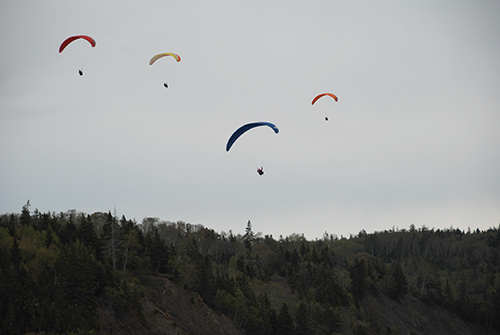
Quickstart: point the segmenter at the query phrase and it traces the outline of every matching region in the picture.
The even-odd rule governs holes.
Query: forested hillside
[[[200,225],[146,218],[140,223],[108,212],[88,214],[75,211],[60,213],[43,213],[31,209],[28,201],[20,212],[0,215],[0,334],[86,334],[90,333],[139,334],[338,334],[500,334],[500,226],[486,231],[413,227],[370,233],[363,232],[345,239],[327,233],[320,239],[309,241],[299,234],[279,238],[254,232],[249,220],[244,235],[216,231]]]

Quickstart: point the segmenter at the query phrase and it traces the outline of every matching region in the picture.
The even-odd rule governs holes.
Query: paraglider
[[[68,38],[62,42],[59,49],[59,53],[61,53],[69,44],[78,39],[84,39],[88,41],[91,45],[93,47],[97,46],[96,45],[96,43],[94,39],[89,36],[85,35],[77,35]]]
[[[246,132],[256,127],[263,126],[267,126],[271,128],[276,134],[280,131],[279,130],[276,125],[273,124],[268,122],[255,122],[253,123],[249,123],[242,126],[235,131],[230,137],[226,145],[226,151],[229,151],[232,146],[237,139]],[[257,168],[257,172],[261,177],[264,173],[262,165],[260,168]]]
[[[181,58],[178,54],[174,53],[161,53],[152,57],[149,63],[150,66],[154,64],[158,59],[168,56],[172,56],[177,62],[180,62]],[[166,88],[168,88],[168,85],[165,81],[164,86]]]
[[[323,93],[318,95],[313,99],[311,104],[314,105],[316,101],[324,96],[329,96],[333,98],[337,103],[338,101],[338,97],[331,93]]]
[[[276,125],[273,124],[268,122],[256,122],[254,123],[249,123],[242,126],[235,131],[231,136],[228,141],[226,145],[226,151],[229,151],[232,146],[237,139],[246,132],[251,129],[256,127],[263,126],[267,126],[271,128],[276,134],[280,131],[279,130]]]
[[[172,53],[161,53],[152,57],[149,63],[149,65],[153,65],[158,59],[168,56],[171,56],[175,58],[177,62],[180,62],[181,58],[178,54]]]
[[[338,100],[337,96],[331,93],[324,93],[317,95],[312,101],[311,105],[314,105],[317,100],[325,96],[329,96],[335,100],[337,103],[338,101]],[[325,116],[325,121],[329,121],[328,116]]]
[[[74,35],[76,36],[72,36],[63,41],[59,49],[59,53],[63,53],[62,52],[68,45],[76,40],[81,39],[88,41],[91,45],[93,47],[97,46],[95,41],[92,37],[85,35]],[[80,68],[78,71],[78,72],[80,76],[83,76],[83,72]]]

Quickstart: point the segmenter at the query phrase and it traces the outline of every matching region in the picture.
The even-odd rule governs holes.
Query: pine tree
[[[80,223],[77,229],[76,233],[76,237],[86,246],[91,248],[95,252],[97,260],[102,260],[102,256],[101,245],[90,216],[85,216],[82,212],[80,219]]]
[[[22,207],[22,210],[20,218],[20,224],[23,226],[27,226],[31,225],[31,218],[30,209],[31,205],[29,199],[26,204]]]
[[[271,308],[269,314],[269,322],[270,334],[276,335],[279,334],[279,326],[278,317],[276,312],[274,308]]]
[[[168,248],[164,242],[160,237],[158,230],[156,226],[152,226],[150,232],[146,236],[144,243],[148,253],[150,262],[151,270],[160,273],[167,273],[167,264],[169,259],[171,255],[171,252]]]
[[[393,265],[393,276],[395,281],[396,289],[396,297],[400,297],[404,296],[407,292],[408,288],[408,284],[404,272],[403,272],[401,264],[398,262]]]
[[[196,267],[197,281],[198,287],[194,290],[199,293],[202,298],[209,306],[213,305],[214,297],[215,299],[216,290],[214,289],[215,279],[213,274],[212,269],[211,263],[208,255],[204,257],[201,256],[197,262]]]
[[[315,247],[313,244],[311,258],[311,262],[315,263],[316,264],[320,263],[319,262],[319,258]]]
[[[291,335],[295,334],[295,331],[292,317],[290,315],[287,304],[283,303],[278,316],[278,330],[277,334],[280,335]]]
[[[310,328],[309,323],[310,325],[309,318],[309,312],[307,306],[302,302],[301,302],[297,311],[295,320],[296,328],[295,330],[297,335],[307,335],[312,333],[312,330]]]
[[[367,276],[367,270],[366,265],[364,260],[357,258],[354,263],[353,267],[350,268],[350,273],[352,281],[353,291],[356,298],[361,299],[365,295],[366,291],[365,277]]]
[[[95,302],[95,294],[101,280],[99,273],[99,267],[89,248],[86,247],[78,241],[64,246],[61,251],[61,255],[56,264],[56,273],[58,273],[58,279],[56,288],[57,294],[55,295],[54,302],[59,310],[58,319],[63,328],[59,332],[64,332],[75,331],[79,329],[86,331],[96,328],[97,322],[97,314]]]
[[[29,278],[24,266],[22,264],[21,255],[17,239],[14,239],[10,257],[10,272],[8,275],[6,286],[6,293],[8,294],[7,303],[7,313],[6,317],[7,321],[6,330],[8,334],[23,334],[28,331],[27,327],[29,315],[26,307],[28,302],[28,294],[29,296],[31,286],[29,282]]]
[[[249,256],[252,250],[252,246],[254,238],[254,234],[252,230],[252,225],[250,220],[248,220],[246,229],[245,230],[245,234],[243,237],[244,241],[244,245],[247,250]]]

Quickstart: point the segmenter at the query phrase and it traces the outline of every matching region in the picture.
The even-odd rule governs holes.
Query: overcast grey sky
[[[88,213],[113,210],[139,222],[147,216],[202,225],[221,231],[243,233],[249,219],[255,231],[279,237],[301,232],[310,240],[326,232],[340,236],[411,226],[437,228],[485,229],[500,224],[500,1],[494,1],[146,1],[22,1],[0,0],[0,213],[19,212],[27,200],[42,212],[74,209]],[[227,153],[224,148],[231,133],[246,122],[269,121],[280,127],[279,135],[263,127],[245,133]],[[64,38],[81,34],[91,35],[97,42],[95,49],[80,39],[59,54],[58,49]],[[178,63],[170,56],[149,67],[149,58],[160,52],[176,52],[183,59]],[[324,98],[311,107],[313,96],[326,92],[337,94],[339,102]],[[262,165],[266,174],[259,176],[255,170]]]

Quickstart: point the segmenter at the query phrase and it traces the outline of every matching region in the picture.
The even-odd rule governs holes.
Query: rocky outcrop
[[[151,276],[149,277],[141,278],[142,303],[144,319],[142,323],[138,320],[133,321],[134,317],[116,319],[110,311],[100,308],[100,319],[101,333],[128,334],[195,335],[199,334],[242,335],[234,323],[224,315],[216,313],[206,305],[198,294],[185,291],[165,277]]]

